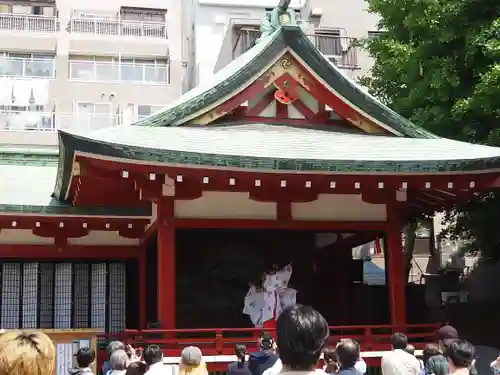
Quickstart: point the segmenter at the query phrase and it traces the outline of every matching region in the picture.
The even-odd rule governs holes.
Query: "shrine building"
[[[190,268],[209,260],[216,267],[233,248],[246,247],[258,254],[294,262],[298,303],[304,301],[307,282],[322,294],[322,302],[348,306],[352,278],[348,271],[353,247],[383,237],[387,277],[388,301],[374,301],[364,310],[380,307],[389,311],[384,333],[377,340],[376,325],[366,317],[362,325],[354,321],[349,307],[341,308],[343,316],[324,310],[335,334],[355,324],[363,351],[389,349],[388,337],[391,330],[412,331],[407,319],[402,230],[409,218],[423,213],[431,214],[472,198],[478,193],[499,187],[500,149],[441,138],[420,128],[382,104],[347,77],[315,48],[299,26],[281,26],[216,74],[210,84],[196,87],[166,108],[133,125],[86,132],[59,131],[59,151],[57,155],[40,151],[25,155],[3,152],[0,168],[3,178],[0,188],[0,275],[1,287],[0,324],[2,328],[100,328],[110,333],[127,332],[125,336],[137,342],[163,342],[167,355],[178,356],[178,346],[196,344],[208,355],[232,354],[234,345],[252,330],[250,321],[238,326],[209,325],[218,317],[195,316],[203,307],[182,302],[191,297],[189,290],[203,295],[203,285],[215,278],[197,281]],[[326,233],[331,234],[328,246],[316,258],[315,245],[309,240]],[[215,299],[232,290],[230,280],[205,291]],[[419,341],[418,346],[432,340],[433,325]],[[242,309],[244,294],[235,298],[234,312]],[[235,280],[234,287],[246,292],[245,280]],[[245,268],[247,262],[233,263],[233,268]],[[140,331],[150,326],[159,328],[154,331]],[[326,280],[326,284],[313,284],[313,280]],[[191,289],[178,286],[198,283]],[[227,270],[216,271],[222,276]]]

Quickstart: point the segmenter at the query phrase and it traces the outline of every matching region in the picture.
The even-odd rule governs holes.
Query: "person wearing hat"
[[[446,354],[451,343],[459,339],[458,331],[454,327],[450,325],[445,325],[440,328],[437,332],[438,343],[441,353],[430,358],[427,362],[425,370],[426,374],[428,375],[432,374],[437,375],[448,375],[451,371],[448,359],[445,355]],[[473,362],[470,367],[469,371],[470,375],[477,375],[477,371],[475,367]]]
[[[181,354],[181,358],[179,366],[179,371],[178,375],[208,375],[206,364],[203,360],[202,352],[198,347],[190,346],[183,349]]]

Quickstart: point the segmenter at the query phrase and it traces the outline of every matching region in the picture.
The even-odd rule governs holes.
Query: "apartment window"
[[[82,102],[78,102],[76,109],[78,115],[84,115],[82,116],[89,115],[94,116],[111,115],[111,103],[100,103]]]
[[[255,45],[257,39],[261,34],[260,30],[256,27],[246,26],[242,26],[235,29],[236,35],[236,39],[233,46],[233,59],[239,56],[244,53]]]
[[[7,11],[7,13],[19,14],[26,15],[47,16],[51,17],[55,16],[55,8],[51,6],[26,5],[12,5],[11,11]],[[9,5],[3,4],[1,9],[3,14]]]
[[[151,9],[141,8],[125,7],[120,8],[120,19],[127,21],[152,22],[165,22],[166,13],[167,11],[163,9]]]
[[[101,129],[112,126],[116,126],[116,116],[112,114],[111,109],[111,103],[98,103],[84,102],[76,103],[76,117],[77,123],[79,128],[96,129]]]
[[[163,106],[147,105],[138,105],[137,108],[137,117],[140,119],[148,116],[159,111],[163,108]]]
[[[55,70],[55,63],[54,56],[43,54],[28,54],[5,52],[0,52],[0,76],[32,77],[35,78],[54,78]]]
[[[167,60],[143,59],[106,59],[89,56],[75,57],[70,59],[70,79],[86,81],[130,82],[145,83],[154,83],[165,84],[169,83],[169,66]]]
[[[341,56],[347,51],[348,47],[348,41],[346,37],[342,35],[341,30],[337,29],[317,29],[314,34],[314,38],[313,40],[316,47],[326,56]]]
[[[121,79],[122,81],[137,82],[169,83],[169,70],[168,61],[164,60],[150,59],[122,59],[119,61],[120,67]]]
[[[44,106],[42,105],[19,106],[13,105],[0,105],[0,112],[3,112],[18,113],[30,111],[31,112],[43,112],[44,110]]]

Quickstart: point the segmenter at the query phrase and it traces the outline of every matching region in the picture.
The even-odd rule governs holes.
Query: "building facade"
[[[1,1],[0,6],[0,129],[2,133],[0,144],[22,144],[55,145],[57,141],[55,129],[84,128],[99,128],[130,123],[159,109],[181,95],[185,90],[189,43],[187,34],[183,27],[188,24],[183,20],[184,14],[181,0],[150,0],[139,2],[135,0],[110,1],[86,0],[42,1]]]
[[[261,0],[257,1],[239,0],[226,1],[214,0],[199,0],[195,15],[196,55],[196,75],[198,83],[204,83],[214,72],[219,70],[251,47],[259,34],[259,25],[263,17],[270,12],[278,1],[272,0]],[[308,34],[314,45],[334,63],[353,79],[367,73],[371,67],[372,60],[366,51],[352,45],[355,39],[373,36],[379,32],[377,27],[378,17],[366,11],[367,5],[364,0],[344,1],[333,2],[326,0],[292,0],[290,7],[295,9],[297,18],[304,22]]]

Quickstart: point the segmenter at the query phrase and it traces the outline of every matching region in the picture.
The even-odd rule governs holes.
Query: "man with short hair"
[[[447,349],[446,354],[449,360],[450,368],[450,374],[459,375],[468,375],[470,372],[470,368],[473,364],[474,360],[474,347],[468,342],[464,340],[457,339],[450,343]]]
[[[263,375],[264,371],[265,371],[272,367],[277,362],[278,358],[273,349],[275,343],[273,338],[271,334],[267,332],[260,333],[258,343],[260,351],[250,354],[248,364],[248,368],[252,375]]]
[[[359,360],[360,356],[360,348],[359,344],[355,341],[350,339],[344,339],[337,345],[336,350],[337,355],[340,367],[337,375],[362,375],[356,368],[356,364]]]
[[[426,374],[441,375],[446,375],[450,374],[451,368],[448,359],[445,355],[447,351],[450,344],[454,341],[459,339],[458,331],[454,327],[450,325],[445,325],[440,328],[437,332],[438,343],[441,353],[432,357],[427,361],[426,368]],[[473,363],[470,369],[470,375],[477,375],[477,371]]]
[[[158,345],[148,345],[144,350],[143,354],[143,358],[145,362],[148,366],[148,370],[144,375],[177,375],[178,371],[178,366],[174,365],[165,365],[163,362],[163,353],[161,349]]]
[[[406,352],[406,349],[408,345],[408,341],[407,336],[402,333],[394,333],[391,338],[392,351],[383,356],[381,361],[382,373],[384,375],[418,375],[420,372],[420,364],[416,357]]]
[[[108,356],[108,360],[106,360],[103,364],[102,369],[103,375],[106,375],[111,368],[111,364],[109,360],[109,359],[114,352],[118,350],[124,350],[126,349],[124,343],[120,341],[111,341],[108,345],[106,349],[106,351]]]
[[[69,370],[70,375],[93,375],[92,368],[91,370],[90,366],[95,360],[95,352],[92,348],[84,347],[78,350],[75,356],[77,364],[77,368]]]
[[[319,312],[308,306],[299,305],[295,305],[285,309],[278,318],[276,324],[277,343],[278,351],[283,367],[282,373],[289,373],[297,375],[307,373],[311,374],[314,373],[321,354],[329,335],[329,330],[327,322]]]

